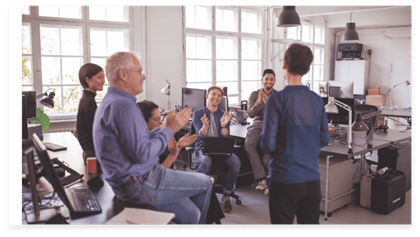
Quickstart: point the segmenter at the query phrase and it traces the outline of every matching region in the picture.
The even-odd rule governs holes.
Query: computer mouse
[[[104,184],[103,180],[99,177],[101,176],[96,176],[92,178],[91,178],[87,183],[89,187],[102,187]]]

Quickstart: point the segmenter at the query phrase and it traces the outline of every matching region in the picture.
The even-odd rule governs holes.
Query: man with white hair
[[[143,81],[147,79],[143,72],[141,64],[135,54],[126,52],[118,52],[113,54],[107,59],[105,67],[106,73],[110,86],[107,93],[96,112],[93,127],[93,138],[97,157],[101,165],[104,176],[118,198],[126,202],[151,205],[160,211],[175,213],[174,223],[192,224],[205,223],[212,189],[212,182],[210,178],[203,174],[178,171],[164,168],[159,163],[159,155],[164,151],[173,135],[187,123],[192,113],[191,109],[186,108],[175,114],[171,111],[166,118],[160,131],[155,134],[149,130],[142,114],[136,104],[136,95],[143,91]]]

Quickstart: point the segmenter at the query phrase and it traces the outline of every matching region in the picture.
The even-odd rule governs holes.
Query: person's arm
[[[170,166],[174,163],[177,158],[179,154],[180,150],[177,145],[177,142],[176,142],[174,137],[172,137],[168,144],[169,155],[167,157],[162,163],[161,165],[165,168],[170,168]]]
[[[262,89],[256,92],[251,93],[250,97],[249,95],[248,106],[248,112],[247,110],[248,115],[250,118],[254,118],[259,112],[264,105],[264,103],[261,103],[261,104],[258,102],[259,92],[261,92]]]
[[[264,154],[270,154],[276,150],[277,136],[279,130],[278,124],[280,117],[280,109],[276,102],[278,104],[276,96],[271,96],[267,99],[267,103],[264,110],[264,120],[261,135],[260,145],[261,149]]]
[[[221,125],[221,133],[223,136],[227,136],[229,133],[229,127],[228,127],[230,123],[231,118],[232,118],[230,114],[226,111],[222,117],[220,121]]]
[[[169,140],[173,137],[174,133],[170,127],[165,127],[153,137],[151,137],[147,125],[141,112],[136,105],[127,104],[119,107],[114,118],[114,124],[118,138],[120,142],[124,152],[128,154],[135,163],[143,163],[150,159],[157,159],[159,155],[163,153],[165,150]]]
[[[196,131],[196,133],[200,139],[205,139],[205,138],[207,134],[207,129],[205,135],[200,132],[200,131],[203,126],[202,117],[203,117],[200,112],[200,110],[195,110],[197,111],[194,111],[192,119],[193,125]]]

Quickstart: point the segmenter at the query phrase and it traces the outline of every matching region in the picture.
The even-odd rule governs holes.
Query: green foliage
[[[44,131],[49,131],[50,127],[50,120],[49,116],[45,114],[42,110],[43,109],[37,108],[36,111],[36,117],[37,119],[32,121],[32,124],[41,124],[43,132]]]

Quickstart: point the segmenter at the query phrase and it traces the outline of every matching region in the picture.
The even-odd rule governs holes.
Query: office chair
[[[215,193],[218,193],[223,194],[224,182],[218,182],[219,180],[223,181],[223,177],[227,177],[226,176],[229,170],[229,167],[225,164],[221,162],[214,162],[214,159],[212,165],[212,166],[208,175],[211,176],[216,177],[215,180],[214,178],[215,182],[213,185],[213,189]],[[187,166],[190,170],[196,170],[198,167],[198,163],[193,156],[193,153],[195,149],[194,144],[195,146],[195,142],[188,147],[185,148],[188,153],[188,157]],[[236,203],[237,205],[241,205],[242,203],[238,196],[233,192],[229,196],[236,199]],[[196,134],[196,131],[193,124],[191,122],[190,135],[190,136]]]

